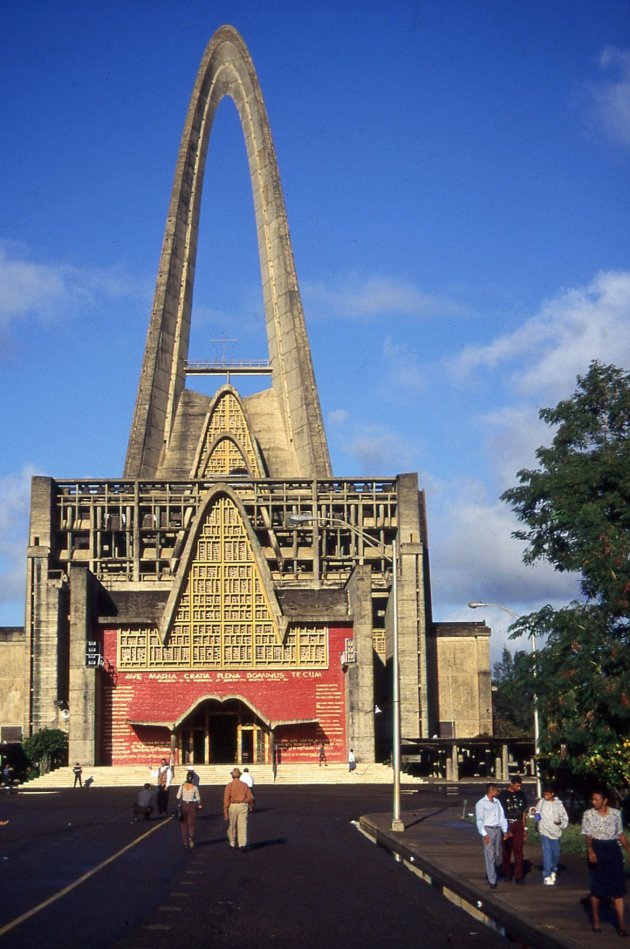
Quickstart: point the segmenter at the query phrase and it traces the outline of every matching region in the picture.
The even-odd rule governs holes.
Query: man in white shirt
[[[497,784],[491,783],[486,786],[486,794],[477,802],[475,811],[477,830],[483,839],[484,849],[484,864],[489,885],[493,890],[497,885],[497,874],[496,865],[501,860],[502,852],[502,842],[508,829],[507,821],[502,807],[498,799],[499,789]]]
[[[252,796],[255,801],[254,791],[253,793],[254,781],[253,777],[247,767],[245,767],[239,779],[248,786],[252,792]]]
[[[157,782],[156,799],[158,816],[166,816],[168,811],[168,806],[169,790],[172,780],[174,771],[172,763],[163,758],[160,765],[155,769],[148,768]]]

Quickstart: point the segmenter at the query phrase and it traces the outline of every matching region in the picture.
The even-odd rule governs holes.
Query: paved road
[[[259,788],[256,811],[250,819],[250,849],[244,853],[228,849],[221,812],[221,788],[202,788],[205,806],[199,820],[196,849],[184,852],[175,821],[130,823],[130,791],[119,789],[68,790],[52,794],[27,794],[0,801],[1,813],[12,821],[0,832],[0,881],[0,942],[3,948],[36,946],[48,949],[77,946],[152,949],[175,946],[198,947],[338,947],[415,947],[479,946],[487,949],[506,942],[458,909],[364,838],[353,823],[362,813],[388,810],[390,798],[388,788],[357,786]],[[88,878],[58,899],[3,934],[2,927],[84,876]],[[403,807],[418,807],[418,794],[403,794]],[[107,860],[111,861],[91,876],[93,869]]]

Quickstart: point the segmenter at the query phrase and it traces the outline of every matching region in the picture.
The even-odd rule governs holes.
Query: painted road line
[[[119,857],[156,831],[173,820],[173,815],[158,824],[124,847],[119,851],[101,863],[55,894],[0,928],[0,937],[52,904],[76,888]]]

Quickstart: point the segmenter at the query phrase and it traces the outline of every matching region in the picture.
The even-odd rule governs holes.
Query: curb
[[[547,932],[533,926],[525,919],[515,914],[511,909],[491,895],[432,860],[428,860],[420,853],[391,834],[381,831],[369,817],[360,817],[358,822],[359,828],[372,842],[391,853],[422,880],[441,892],[443,896],[481,922],[525,947],[534,947],[538,949],[583,949],[584,943],[556,933]]]

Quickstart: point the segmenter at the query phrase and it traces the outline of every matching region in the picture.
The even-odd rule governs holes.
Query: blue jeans
[[[552,872],[557,872],[560,853],[560,838],[551,838],[540,834],[540,839],[541,843],[543,860],[543,875],[545,878],[550,876]]]

